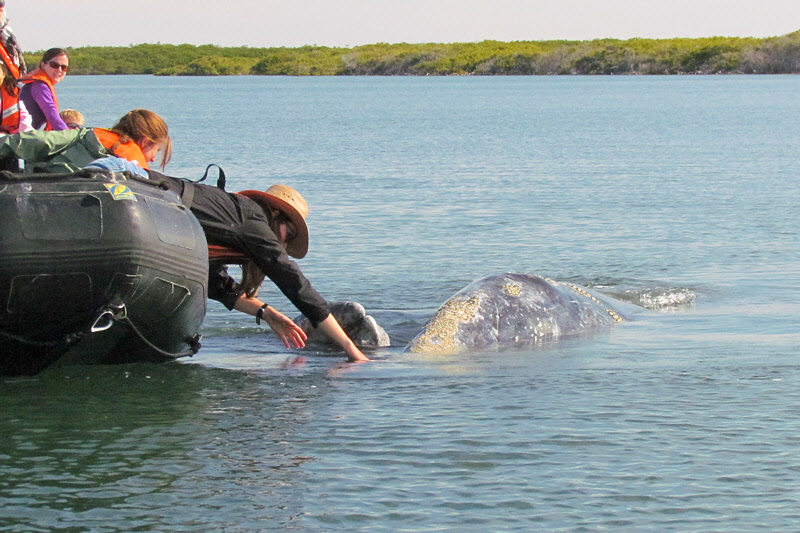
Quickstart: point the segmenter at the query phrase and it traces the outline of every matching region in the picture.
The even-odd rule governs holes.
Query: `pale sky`
[[[473,42],[489,39],[502,41],[559,39],[584,40],[609,37],[623,39],[635,37],[652,38],[727,36],[746,37],[776,36],[800,30],[800,0],[224,0],[138,0],[130,2],[102,0],[7,0],[6,13],[23,49],[33,51],[54,47],[103,46],[124,46],[141,43],[204,44],[259,47],[285,46],[294,47],[310,44],[346,47],[372,43]]]

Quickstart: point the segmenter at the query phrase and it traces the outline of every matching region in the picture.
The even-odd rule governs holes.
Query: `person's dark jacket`
[[[209,245],[223,246],[242,253],[256,264],[264,273],[314,326],[329,316],[327,303],[312,286],[295,262],[289,258],[281,244],[269,226],[265,212],[255,201],[234,193],[229,193],[217,187],[195,183],[190,209],[203,227]],[[240,285],[228,274],[226,264],[211,261],[209,277],[209,298],[220,301],[230,310],[244,292]],[[168,182],[172,190],[182,197],[186,181],[169,177],[151,170],[151,179],[157,180],[162,179]]]

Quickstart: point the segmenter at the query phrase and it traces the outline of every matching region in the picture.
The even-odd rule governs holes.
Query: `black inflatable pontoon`
[[[0,375],[30,375],[54,364],[95,364],[169,360],[194,353],[199,347],[199,330],[205,317],[208,267],[208,249],[202,228],[175,194],[153,182],[117,173],[84,170],[71,175],[22,175],[0,172]]]

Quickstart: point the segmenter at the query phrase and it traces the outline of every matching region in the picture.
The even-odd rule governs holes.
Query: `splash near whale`
[[[479,349],[506,349],[534,345],[554,338],[577,335],[625,321],[640,307],[616,300],[579,286],[528,274],[509,273],[482,278],[470,284],[447,300],[427,323],[423,329],[406,347],[406,351],[414,353],[454,353]]]

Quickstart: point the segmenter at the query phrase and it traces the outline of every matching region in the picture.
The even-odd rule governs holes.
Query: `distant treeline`
[[[436,44],[377,44],[345,48],[306,46],[295,48],[263,48],[152,44],[143,44],[126,47],[84,47],[69,49],[71,74],[140,74],[214,76],[219,75],[512,75],[619,74],[779,74],[800,73],[800,31],[783,36],[767,38],[731,38],[721,37],[697,38],[572,41],[533,41]],[[42,52],[25,54],[29,66],[38,63]]]

